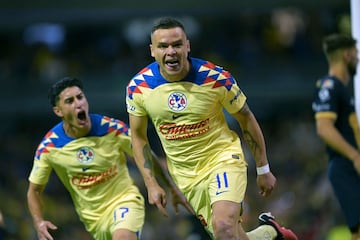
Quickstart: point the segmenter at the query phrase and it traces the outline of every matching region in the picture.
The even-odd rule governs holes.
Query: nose
[[[75,106],[78,107],[82,106],[83,100],[84,99],[76,99],[75,102]]]
[[[174,47],[170,45],[169,45],[167,49],[166,48],[166,53],[170,55],[173,54],[177,53],[176,52]]]

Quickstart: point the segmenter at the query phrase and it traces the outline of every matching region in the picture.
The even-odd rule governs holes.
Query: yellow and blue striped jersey
[[[71,196],[78,214],[80,218],[88,229],[92,229],[96,217],[103,213],[107,207],[120,198],[126,198],[126,194],[130,188],[132,193],[134,189],[133,181],[130,177],[126,163],[126,154],[132,156],[131,140],[128,126],[122,121],[96,114],[90,114],[92,124],[90,132],[87,136],[75,139],[68,136],[64,131],[62,122],[53,127],[44,137],[38,147],[35,154],[33,165],[29,178],[32,183],[43,185],[47,183],[51,172],[54,170],[61,181],[69,192]]]
[[[238,135],[229,128],[224,115],[223,108],[232,113],[239,111],[245,103],[246,97],[239,87],[236,81],[229,72],[210,62],[194,58],[189,58],[191,65],[190,71],[186,77],[180,81],[174,82],[169,82],[160,75],[158,63],[154,62],[143,69],[131,79],[127,87],[127,111],[131,114],[137,116],[148,116],[153,122],[167,157],[169,170],[180,189],[185,190],[191,188],[196,182],[196,177],[209,173],[211,169],[218,166],[223,161],[244,159]]]

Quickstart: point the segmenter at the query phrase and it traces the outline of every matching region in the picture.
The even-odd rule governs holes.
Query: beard
[[[349,73],[352,78],[355,76],[357,68],[357,65],[355,64],[348,64],[347,68]]]

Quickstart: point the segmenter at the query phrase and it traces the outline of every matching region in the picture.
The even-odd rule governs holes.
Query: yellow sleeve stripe
[[[315,117],[316,119],[321,118],[326,118],[335,119],[337,118],[337,114],[334,112],[318,112],[315,115]]]

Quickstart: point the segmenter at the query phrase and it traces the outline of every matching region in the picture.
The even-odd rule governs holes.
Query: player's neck
[[[63,127],[66,134],[70,137],[74,138],[78,138],[86,136],[89,132],[90,131],[90,127],[78,128],[69,124],[64,124]]]
[[[344,85],[348,85],[348,84],[350,80],[350,76],[348,71],[346,67],[340,64],[335,64],[331,66],[329,70],[329,75],[332,76],[333,76],[340,80]]]

